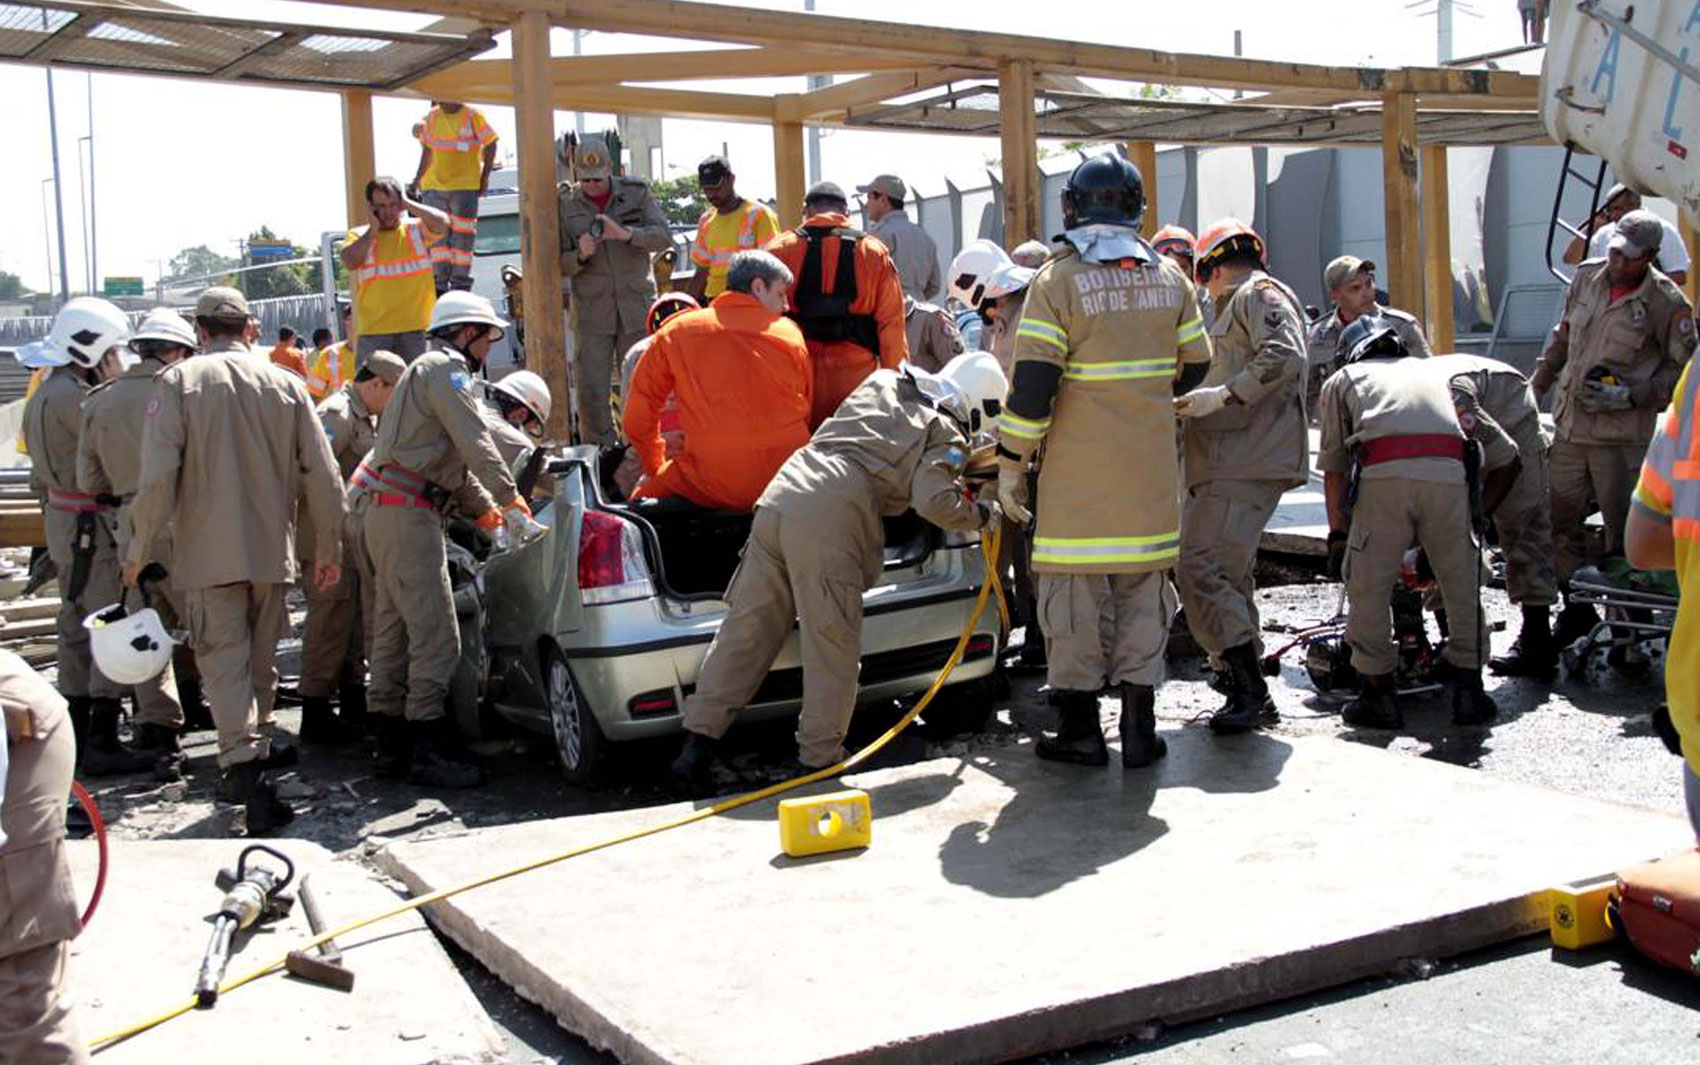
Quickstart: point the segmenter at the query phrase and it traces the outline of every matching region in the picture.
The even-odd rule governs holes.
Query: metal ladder
[[[1561,209],[1566,192],[1573,180],[1590,190],[1590,206],[1587,218],[1591,220],[1598,213],[1608,165],[1607,160],[1599,159],[1597,169],[1592,177],[1578,170],[1573,163],[1577,154],[1576,145],[1567,142],[1549,222],[1546,243],[1546,258],[1548,270],[1567,287],[1573,278],[1560,269],[1561,252],[1555,259],[1554,248],[1555,240],[1561,228],[1572,236],[1587,242],[1592,235],[1561,217]]]

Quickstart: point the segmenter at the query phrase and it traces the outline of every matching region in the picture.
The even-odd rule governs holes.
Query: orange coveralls
[[[806,340],[814,374],[814,398],[809,424],[811,431],[831,416],[843,400],[877,368],[894,368],[909,355],[903,294],[899,277],[884,244],[874,237],[865,237],[856,245],[854,271],[857,296],[848,309],[851,314],[873,317],[879,341],[879,356],[852,340]],[[796,229],[779,234],[765,248],[785,263],[796,278],[790,293],[790,307],[796,311],[809,239]],[[832,235],[823,241],[821,259],[822,292],[832,293],[843,239]],[[813,215],[804,221],[803,229],[848,227],[848,218],[841,213]]]
[[[646,477],[633,493],[634,499],[679,495],[708,508],[750,511],[774,473],[810,436],[809,416],[813,386],[808,349],[796,324],[769,311],[748,293],[726,292],[715,297],[708,308],[675,316],[653,338],[637,365],[622,420],[623,429],[642,462]],[[661,418],[670,394],[676,396],[686,451],[676,458],[667,459],[661,432]]]

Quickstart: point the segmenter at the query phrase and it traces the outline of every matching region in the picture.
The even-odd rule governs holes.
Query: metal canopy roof
[[[1380,146],[1383,138],[1383,115],[1379,103],[1362,102],[1330,107],[1260,106],[1254,102],[1226,104],[1110,97],[1092,93],[1041,90],[1035,96],[1037,135],[1076,140],[1127,140],[1174,144],[1290,144]],[[974,83],[904,101],[848,111],[834,124],[887,130],[996,136],[1001,128],[997,84]],[[1422,144],[1474,145],[1546,144],[1551,142],[1536,111],[1418,110],[1417,135]]]
[[[210,78],[291,86],[299,88],[390,90],[491,48],[494,39],[485,31],[466,36],[392,32],[225,18],[196,12],[119,6],[75,0],[56,0],[46,3],[0,3],[0,61],[84,67],[109,72]]]

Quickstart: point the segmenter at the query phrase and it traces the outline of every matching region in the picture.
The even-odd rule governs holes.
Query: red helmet
[[[646,329],[649,334],[654,334],[666,320],[675,315],[690,310],[700,309],[700,305],[695,298],[685,292],[672,292],[663,294],[652,303],[646,315]]]
[[[1254,256],[1261,267],[1266,265],[1267,255],[1264,241],[1250,226],[1235,218],[1226,218],[1215,223],[1206,229],[1198,241],[1196,267],[1199,280],[1207,282],[1221,260],[1233,254],[1248,253]]]
[[[1151,241],[1152,245],[1159,253],[1170,254],[1181,254],[1191,258],[1196,256],[1196,240],[1191,232],[1179,225],[1167,225],[1157,231]]]

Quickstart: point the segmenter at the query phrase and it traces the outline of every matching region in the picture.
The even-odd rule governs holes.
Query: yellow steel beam
[[[776,120],[772,126],[777,197],[777,213],[781,227],[790,227],[799,224],[802,218],[806,176],[804,137],[802,122]],[[776,111],[780,102],[776,99]]]

